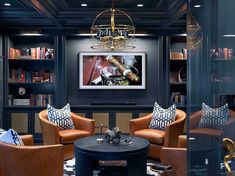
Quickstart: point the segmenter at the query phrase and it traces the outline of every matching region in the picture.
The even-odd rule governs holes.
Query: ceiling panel
[[[3,28],[17,28],[23,26],[39,26],[43,29],[49,27],[57,29],[62,29],[64,30],[72,28],[88,29],[90,28],[95,17],[105,9],[109,9],[112,5],[116,8],[120,9],[127,13],[132,19],[136,28],[136,29],[141,28],[150,29],[154,34],[154,28],[157,34],[159,30],[168,31],[174,31],[177,27],[177,32],[181,27],[181,31],[185,30],[185,25],[187,5],[186,0],[121,0],[117,1],[111,0],[9,0],[12,5],[11,7],[4,7],[2,2],[0,5],[0,23]],[[87,3],[88,7],[81,7],[81,3]],[[140,3],[145,4],[141,8],[136,5]],[[119,20],[121,21],[125,22],[124,18]],[[109,20],[109,17],[105,18]]]

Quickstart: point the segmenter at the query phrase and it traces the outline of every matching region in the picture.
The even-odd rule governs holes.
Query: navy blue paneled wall
[[[65,58],[66,62],[66,83],[67,101],[72,105],[89,105],[95,102],[136,102],[137,105],[153,105],[154,102],[157,101],[161,104],[163,98],[162,87],[163,83],[161,82],[163,75],[163,62],[161,57],[162,49],[160,42],[161,40],[157,37],[151,37],[137,38],[134,44],[137,47],[129,52],[146,52],[146,66],[147,64],[146,73],[146,90],[84,90],[79,89],[79,52],[84,51],[97,51],[90,48],[91,42],[89,38],[75,37],[67,37],[66,46],[66,54]],[[123,51],[127,53],[127,50]]]

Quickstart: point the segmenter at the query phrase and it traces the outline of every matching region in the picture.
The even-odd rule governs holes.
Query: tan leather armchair
[[[48,118],[47,110],[44,110],[39,113],[39,117],[41,126],[43,139],[43,143],[46,145],[59,144],[63,144],[64,150],[64,158],[65,160],[70,159],[74,157],[74,141],[80,138],[92,135],[94,135],[95,127],[95,121],[92,119],[85,118],[75,114],[75,113],[71,112],[71,118],[74,124],[75,128],[76,129],[60,130],[60,129],[57,125],[49,121]]]
[[[26,146],[33,144],[33,139],[32,135],[24,135],[26,136],[21,136],[25,146],[17,146],[12,145],[0,142],[0,175],[3,176],[50,176],[63,176],[63,146],[59,144],[58,145],[44,146]]]
[[[156,159],[160,159],[160,153],[161,149],[163,146],[168,147],[177,147],[178,140],[178,136],[182,134],[183,134],[184,125],[186,117],[186,113],[184,111],[177,109],[176,112],[176,116],[175,121],[170,124],[167,125],[164,131],[163,130],[149,129],[149,126],[153,113],[146,115],[146,116],[130,120],[130,132],[132,135],[142,137],[149,140],[150,142],[150,151],[148,156],[151,158]]]
[[[161,150],[161,164],[167,165],[171,165],[175,168],[174,169],[169,175],[180,176],[186,176],[187,174],[187,136],[185,135],[180,135],[179,138],[177,148],[165,147],[164,146]]]
[[[217,137],[225,137],[233,139],[235,139],[235,135],[234,137],[235,131],[235,112],[231,110],[229,110],[229,117],[225,125],[223,130],[218,129],[206,128],[198,128],[198,125],[202,116],[202,110],[195,112],[190,115],[190,135],[196,134],[197,135],[209,135]]]

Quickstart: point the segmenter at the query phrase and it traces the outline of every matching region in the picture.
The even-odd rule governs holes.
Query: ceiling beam
[[[167,21],[163,24],[163,27],[168,27],[172,25],[173,23],[177,23],[177,22],[181,16],[182,17],[185,13],[186,15],[187,9],[187,2],[185,2],[182,6],[175,11],[173,15],[172,13],[171,16],[170,15],[169,20],[165,20]]]
[[[53,12],[55,10],[49,9],[49,7],[47,6],[45,4],[47,4],[48,5],[48,3],[45,3],[45,1],[44,2],[45,4],[42,4],[39,0],[30,0],[29,2],[28,0],[16,0],[19,1],[21,3],[38,11],[40,14],[43,15],[45,18],[52,22],[55,26],[57,26],[57,27],[62,27],[62,25],[56,20],[56,18],[55,18],[55,11],[53,15]],[[47,7],[47,8],[46,7]]]
[[[159,8],[160,7],[164,0],[160,0],[156,6],[156,8]]]

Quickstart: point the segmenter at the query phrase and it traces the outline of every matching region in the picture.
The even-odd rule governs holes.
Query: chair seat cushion
[[[144,138],[150,141],[150,143],[159,144],[160,144],[160,145],[164,143],[164,141],[165,131],[153,129],[142,129],[144,130],[139,130],[134,132],[134,136],[136,136]]]
[[[222,136],[222,130],[209,128],[195,128],[197,129],[192,129],[190,130],[190,134],[197,134],[201,135],[199,134],[213,136],[218,136],[218,137]]]
[[[74,129],[71,129],[67,130],[63,130],[59,131],[60,140],[62,144],[69,144],[74,143],[75,140],[83,137],[90,136],[91,134],[89,132],[81,130]]]

